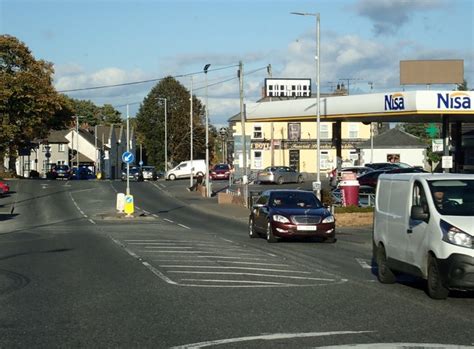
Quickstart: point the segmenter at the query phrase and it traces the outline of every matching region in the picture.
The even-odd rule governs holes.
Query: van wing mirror
[[[429,218],[429,213],[426,213],[423,208],[422,206],[417,206],[415,205],[411,207],[411,211],[410,215],[411,219],[415,220],[419,220],[423,221],[428,222]]]

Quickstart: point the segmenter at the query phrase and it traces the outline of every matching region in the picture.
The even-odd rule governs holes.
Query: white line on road
[[[209,269],[228,269],[249,270],[267,271],[276,272],[287,272],[291,273],[310,274],[311,272],[302,271],[290,270],[278,269],[256,268],[245,267],[225,266],[192,266],[186,265],[188,266],[176,265],[160,265],[160,267],[167,268],[188,268]]]
[[[95,225],[96,223],[91,219],[89,219],[89,222]]]
[[[359,264],[362,268],[367,269],[372,269],[372,266],[365,260],[361,258],[355,258],[355,259]]]
[[[332,282],[338,281],[334,279],[319,278],[309,277],[297,276],[277,275],[267,274],[251,273],[229,272],[211,272],[189,271],[169,271],[169,273],[178,274],[198,274],[227,275],[236,275],[243,276],[241,275],[250,276],[259,276],[273,278],[284,278],[304,280],[312,280]]]
[[[296,333],[281,333],[269,334],[254,336],[240,337],[217,340],[200,342],[173,347],[170,349],[195,349],[225,344],[247,342],[251,341],[264,340],[277,340],[286,339],[301,338],[316,337],[337,335],[371,333],[375,331],[332,331],[330,332],[318,332]]]
[[[178,223],[178,226],[180,226],[186,229],[190,230],[191,228],[185,225],[181,224]]]
[[[173,223],[175,222],[169,219],[165,218],[163,220],[167,221],[168,222]]]
[[[261,281],[241,280],[232,280],[212,279],[182,279],[182,281],[206,282],[221,283],[229,283],[248,284],[252,284],[271,285],[275,285],[282,286],[282,285],[289,286],[293,284],[274,282]]]

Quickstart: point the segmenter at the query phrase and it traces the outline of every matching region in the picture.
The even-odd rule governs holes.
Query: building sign
[[[405,102],[404,97],[402,93],[394,93],[396,94],[385,95],[384,98],[384,110],[387,111],[394,111],[405,110]]]
[[[299,123],[288,123],[288,139],[291,141],[299,141],[301,136],[301,124]]]
[[[468,93],[460,91],[449,93],[437,93],[437,109],[452,109],[457,110],[464,109],[466,110],[471,109],[471,99]]]

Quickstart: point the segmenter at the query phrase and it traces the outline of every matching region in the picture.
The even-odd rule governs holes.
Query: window
[[[269,87],[269,90],[273,90],[273,86],[271,84]]]
[[[58,151],[60,152],[64,152],[65,150],[65,144],[58,144]]]
[[[269,96],[272,97],[273,96],[273,92],[269,92]]]
[[[262,139],[263,137],[262,126],[260,125],[254,125],[253,136],[254,139]]]
[[[292,96],[295,97],[296,95],[296,93],[294,92],[292,92]]]
[[[320,138],[323,139],[328,139],[329,137],[329,128],[327,124],[320,124]]]
[[[292,91],[296,90],[296,86],[294,85],[293,84],[291,89],[294,90]]]
[[[285,90],[284,85],[280,85],[280,90]]]
[[[299,123],[289,123],[288,126],[288,139],[292,141],[296,141],[300,140],[301,134],[301,124]]]
[[[358,133],[359,125],[356,123],[350,123],[349,126],[349,138],[358,138]]]
[[[307,86],[305,84],[303,87],[304,92],[305,91],[307,90]]]
[[[320,152],[321,156],[320,163],[320,168],[325,169],[330,168],[331,162],[330,164],[329,152],[327,151],[322,151]]]
[[[253,168],[257,169],[261,169],[262,167],[262,152],[260,151],[254,151],[253,154]]]

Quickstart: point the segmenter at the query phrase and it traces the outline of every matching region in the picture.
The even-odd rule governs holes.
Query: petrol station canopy
[[[416,91],[409,91],[341,96],[320,97],[320,121],[369,122],[441,122],[447,118],[452,122],[474,122],[474,91],[418,90]],[[255,122],[264,121],[302,121],[316,118],[317,110],[317,98],[303,98],[299,99],[251,103],[246,103],[246,120]]]

